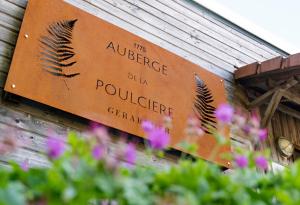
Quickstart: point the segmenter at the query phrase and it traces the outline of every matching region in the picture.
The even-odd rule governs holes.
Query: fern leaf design
[[[53,75],[67,78],[71,78],[76,76],[80,74],[80,73],[65,74],[65,69],[68,69],[77,62],[71,59],[76,55],[72,46],[71,48],[72,40],[72,32],[77,19],[74,20],[64,20],[53,23],[47,28],[47,35],[41,36],[40,41],[42,51],[40,52],[41,56],[40,60],[42,61],[42,67],[49,73]]]
[[[216,108],[210,104],[214,101],[210,90],[208,88],[204,82],[199,76],[195,74],[196,90],[196,95],[194,101],[194,111],[196,115],[201,121],[202,128],[206,133],[211,134],[211,130],[216,128],[216,119],[214,115]]]

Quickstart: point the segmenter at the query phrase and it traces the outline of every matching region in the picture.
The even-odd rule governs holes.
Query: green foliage
[[[256,170],[253,162],[248,169],[237,169],[231,174],[224,174],[218,166],[211,164],[200,159],[194,160],[182,159],[177,164],[158,169],[153,167],[123,166],[119,162],[118,166],[111,166],[108,160],[95,160],[90,152],[94,142],[83,137],[78,136],[74,133],[70,133],[68,140],[69,145],[64,154],[57,159],[52,161],[52,166],[47,168],[31,168],[25,172],[18,164],[12,163],[10,169],[0,168],[0,205],[44,204],[100,204],[106,202],[116,202],[121,205],[133,205],[172,204],[189,205],[206,204],[239,205],[300,204],[300,162],[278,174],[270,172],[266,174]]]

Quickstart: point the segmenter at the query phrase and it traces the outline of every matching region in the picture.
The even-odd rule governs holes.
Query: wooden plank
[[[175,10],[179,11],[184,14],[188,17],[193,17],[197,21],[207,25],[210,28],[215,29],[221,33],[225,33],[225,36],[230,36],[234,39],[238,39],[242,47],[248,45],[253,50],[257,49],[257,52],[267,59],[277,56],[283,53],[274,49],[271,45],[268,46],[259,39],[234,24],[223,19],[204,8],[199,4],[192,1],[172,0],[164,1],[164,4],[171,7]]]
[[[18,18],[16,19],[22,20],[24,15],[24,9],[16,5],[11,3],[6,0],[1,0],[0,3],[0,12],[2,12],[13,17]]]
[[[21,21],[14,18],[4,13],[1,13],[0,11],[0,26],[3,26],[15,32],[18,32],[21,25]]]
[[[17,139],[22,147],[27,149],[28,150],[32,150],[32,151],[45,153],[46,144],[46,140],[45,136],[42,136],[38,134],[26,131],[17,127],[11,125],[0,123],[0,139],[3,137],[7,137],[7,135],[12,135],[17,138]]]
[[[269,124],[267,128],[268,130],[268,137],[267,139],[271,154],[271,156],[272,160],[277,162],[279,161],[277,153],[276,143],[276,139],[274,135],[272,127],[274,126],[274,117],[271,122],[273,122]]]
[[[0,40],[1,40],[11,45],[15,45],[16,43],[16,42],[18,35],[17,33],[10,30],[4,27],[0,26]]]
[[[264,114],[263,121],[262,119],[262,124],[264,127],[268,126],[269,123],[274,113],[275,112],[278,105],[279,104],[282,97],[282,94],[280,90],[277,90],[273,95],[271,100]]]
[[[72,127],[75,127],[81,131],[86,129],[86,125],[75,123],[76,118],[71,119],[67,119],[60,115],[55,116],[54,114],[44,113],[36,107],[29,109],[23,105],[21,105],[20,111],[15,111],[10,109],[3,105],[0,105],[0,137],[7,129],[12,128],[15,130],[15,135],[20,139],[30,144],[25,144],[25,148],[37,152],[45,152],[45,135],[49,134],[48,130],[51,130],[56,136],[60,136],[64,139],[68,131],[75,128],[65,126],[72,124],[65,122],[69,120],[73,121]],[[139,151],[138,150],[139,159],[142,159],[141,164],[144,162],[156,164],[160,166],[158,161],[162,161],[164,164],[171,161],[175,161],[177,157],[167,154],[165,159],[159,160],[154,157],[148,156],[144,151],[143,145],[137,144]],[[120,138],[112,136],[113,141],[109,146],[112,152],[118,151],[119,149],[116,139]],[[38,113],[39,113],[39,117],[43,115],[47,120],[43,120],[34,115]],[[34,109],[36,113],[32,113]],[[55,123],[50,122],[55,120]],[[116,154],[111,153],[112,156]]]
[[[17,149],[17,151],[15,151],[6,155],[1,155],[0,157],[0,161],[8,162],[12,160],[19,164],[23,162],[24,160],[28,159],[29,161],[29,166],[34,167],[49,167],[50,165],[50,163],[46,157],[46,156],[40,153],[39,153],[24,149]]]
[[[26,8],[27,2],[29,1],[25,0],[7,0],[7,1],[16,5],[23,8]]]
[[[196,47],[204,50],[208,52],[211,50],[216,50],[216,52],[210,53],[228,62],[231,58],[233,64],[237,67],[242,64],[246,64],[252,62],[257,59],[250,57],[242,52],[238,49],[234,49],[223,42],[219,41],[192,27],[186,23],[177,20],[175,16],[170,16],[163,12],[156,9],[150,6],[150,4],[146,4],[146,2],[130,0],[118,1],[105,0],[106,2],[111,4],[116,7],[148,23],[158,27],[163,30],[175,35],[182,40],[187,42],[192,45]],[[95,0],[95,3],[101,2],[103,1]]]
[[[294,118],[290,116],[286,115],[287,123],[286,123],[288,127],[290,137],[291,141],[295,144],[297,144],[298,138],[297,140],[296,127],[294,120]]]
[[[0,72],[2,72],[7,73],[10,65],[11,60],[5,57],[0,55]]]
[[[283,58],[282,56],[278,56],[278,57],[273,58],[262,62],[260,68],[259,72],[261,73],[264,72],[268,72],[273,70],[280,69],[282,65]]]
[[[7,59],[11,59],[13,55],[14,49],[15,48],[11,45],[0,40],[0,55],[9,58]]]
[[[281,126],[282,132],[282,136],[290,140],[291,141],[292,139],[291,138],[290,131],[288,126],[287,115],[283,113],[279,113],[279,115]],[[292,158],[287,158],[282,156],[282,157],[285,161],[285,163],[290,164],[292,162]]]
[[[147,40],[168,50],[188,60],[205,68],[229,81],[233,81],[232,77],[232,73],[231,73],[225,69],[232,69],[232,66],[230,66],[225,68],[218,65],[214,62],[210,62],[202,58],[202,56],[196,56],[195,54],[191,54],[177,46],[176,43],[172,42],[170,43],[166,41],[155,35],[150,34],[137,26],[136,24],[127,22],[107,12],[93,6],[92,6],[86,2],[78,0],[67,0],[67,2],[82,9],[111,23],[127,30]]]
[[[5,82],[6,82],[7,74],[0,71],[0,89],[4,88]]]
[[[53,133],[58,136],[62,137],[66,135],[69,130],[70,129],[53,123],[49,122],[36,118],[29,114],[21,112],[17,112],[10,109],[2,105],[1,107],[0,105],[0,123],[6,124],[12,126],[25,130],[29,132],[34,133],[41,135],[46,135],[52,133]]]
[[[263,59],[261,55],[258,54],[254,51],[244,47],[237,43],[236,40],[229,39],[225,36],[207,26],[202,25],[200,22],[185,16],[181,13],[176,10],[172,9],[172,5],[166,5],[161,3],[164,1],[158,2],[154,1],[150,2],[146,0],[138,1],[130,0],[126,0],[135,5],[142,8],[152,14],[160,18],[165,19],[170,23],[180,28],[183,28],[182,24],[187,25],[190,31],[191,36],[203,38],[200,36],[206,37],[208,42],[215,40],[211,44],[213,45],[218,42],[225,45],[238,51],[242,54],[244,54],[255,60],[259,60]]]
[[[275,151],[277,155],[278,163],[282,164],[286,164],[286,163],[281,155],[277,149],[277,142],[278,138],[282,136],[282,129],[280,120],[279,115],[277,112],[275,114],[274,112],[274,117],[272,118],[273,136],[273,142],[275,147],[274,151]]]
[[[288,100],[297,104],[300,105],[300,96],[297,94],[293,93],[290,91],[286,90],[282,90],[283,97],[287,98]]]
[[[19,163],[26,159],[29,159],[31,165],[36,166],[47,166],[48,164],[46,157],[44,156],[46,149],[46,138],[43,136],[29,132],[19,128],[4,124],[0,123],[0,138],[6,136],[8,132],[12,135],[16,136],[18,140],[22,143],[22,148],[12,153],[5,156],[0,157],[0,161],[6,161],[13,160]],[[153,165],[157,167],[162,167],[177,160],[174,156],[167,154],[165,159],[159,159],[153,156],[147,155],[144,151],[144,147],[138,144],[137,149],[137,160],[140,166]],[[118,157],[119,152],[123,145],[114,140],[109,144],[109,153],[108,153],[110,157]],[[20,151],[23,154],[20,157]]]
[[[278,110],[295,118],[299,120],[300,118],[300,112],[294,109],[292,109],[288,107],[281,104],[278,106]]]
[[[235,79],[237,79],[237,80],[241,78],[249,76],[256,75],[259,67],[261,65],[257,62],[256,62],[249,64],[242,67],[241,67],[234,72]]]

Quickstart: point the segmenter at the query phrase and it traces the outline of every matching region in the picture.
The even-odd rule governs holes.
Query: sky
[[[291,54],[300,52],[300,0],[229,0],[199,0],[197,2],[206,4],[213,8],[212,10],[216,9],[216,13],[220,14],[226,18],[228,15],[232,17],[231,21],[243,27],[248,27],[251,29],[245,29],[256,32],[266,40]]]

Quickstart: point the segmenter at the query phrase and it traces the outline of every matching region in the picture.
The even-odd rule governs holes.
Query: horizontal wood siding
[[[237,67],[257,61],[263,61],[285,53],[270,45],[230,23],[190,0],[65,0],[69,3],[109,22],[137,35],[174,53],[224,78],[228,97],[232,98],[234,86],[232,73]],[[26,142],[20,151],[0,158],[4,165],[10,159],[14,159],[19,162],[28,158],[31,165],[50,166],[44,154],[45,146],[45,137],[50,130],[61,136],[65,135],[70,129],[80,131],[84,129],[85,125],[58,112],[59,114],[23,100],[18,103],[11,102],[6,98],[0,102],[0,137],[3,137],[10,129],[21,140]],[[27,0],[0,0],[0,94],[4,96],[3,89],[19,31],[27,2]],[[141,149],[138,156],[143,163],[165,164],[166,160],[158,161],[145,155]],[[115,150],[116,145],[112,144],[112,156]],[[174,159],[170,156],[166,158],[171,161]]]

